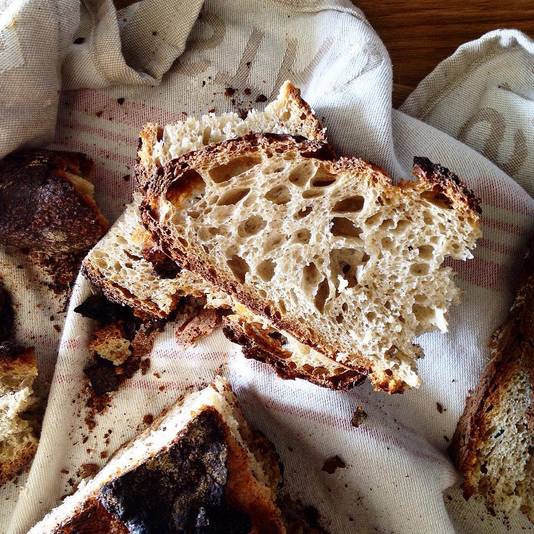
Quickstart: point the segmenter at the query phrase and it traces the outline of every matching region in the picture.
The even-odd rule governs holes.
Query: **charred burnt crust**
[[[228,480],[226,431],[220,415],[214,409],[206,409],[189,424],[170,446],[138,467],[122,475],[103,486],[98,497],[100,503],[110,515],[119,519],[127,528],[129,532],[138,534],[145,533],[215,533],[244,534],[250,531],[251,523],[247,516],[228,503],[226,492],[226,485]]]
[[[4,340],[0,342],[0,357],[9,357],[14,358],[21,355],[27,351],[27,349],[13,340]]]
[[[476,196],[473,191],[466,187],[458,176],[447,168],[439,164],[434,163],[426,157],[414,157],[413,164],[413,172],[416,177],[424,177],[427,181],[432,182],[443,191],[447,191],[448,187],[452,186],[454,192],[461,198],[463,198],[469,208],[479,214],[482,213],[480,201]]]
[[[8,339],[13,336],[14,318],[14,314],[10,295],[1,282],[0,283],[0,342]]]
[[[19,249],[40,250],[50,255],[61,253],[73,254],[89,249],[103,234],[106,229],[105,220],[96,207],[93,200],[79,192],[68,178],[69,174],[83,177],[88,174],[92,166],[91,162],[82,154],[77,153],[37,150],[10,154],[0,162],[0,242],[7,246],[12,246]]]
[[[104,296],[100,294],[95,294],[89,296],[85,301],[74,309],[75,312],[80,314],[84,317],[92,319],[97,321],[103,325],[107,325],[120,320],[125,321],[133,320],[133,315],[130,309],[125,306],[111,302]]]

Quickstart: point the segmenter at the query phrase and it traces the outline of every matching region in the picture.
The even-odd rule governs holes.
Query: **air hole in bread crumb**
[[[307,184],[312,175],[314,174],[316,169],[315,164],[311,161],[307,160],[300,163],[295,166],[291,171],[289,175],[288,180],[293,184],[299,187],[302,187]]]
[[[365,224],[369,226],[373,226],[377,224],[381,219],[382,218],[382,214],[381,212],[377,212],[365,220]],[[387,219],[383,222],[389,221],[393,222],[389,219]]]
[[[309,291],[315,289],[321,277],[320,273],[316,265],[312,262],[311,264],[305,265],[303,269],[303,273],[302,282],[304,290]]]
[[[445,209],[452,209],[452,203],[450,199],[441,191],[436,187],[432,190],[423,192],[421,195],[422,198],[428,202],[440,208]]]
[[[281,245],[285,240],[285,238],[282,234],[276,233],[275,234],[269,237],[266,241],[263,248],[263,252],[266,254],[270,252],[274,249]]]
[[[311,213],[312,209],[312,207],[310,206],[305,207],[307,208],[303,208],[294,214],[294,218],[296,219],[300,219],[304,218]]]
[[[405,219],[400,219],[397,223],[396,227],[392,230],[393,233],[398,234],[402,233],[409,227],[410,223],[411,222]]]
[[[280,185],[275,187],[270,190],[265,194],[265,198],[270,201],[276,204],[281,205],[286,204],[290,201],[291,197],[288,189],[285,185]]]
[[[204,181],[199,173],[193,170],[187,170],[177,179],[173,181],[167,189],[166,194],[166,199],[178,208],[183,208],[183,204],[184,200],[192,199],[191,195],[192,191],[196,191],[194,198],[201,197],[205,189],[205,185]]]
[[[415,317],[418,322],[430,322],[434,316],[434,312],[432,308],[426,307],[415,303],[412,307],[412,311]]]
[[[229,163],[212,168],[209,172],[210,178],[217,184],[225,182],[236,176],[240,175],[258,165],[261,161],[261,157],[258,155],[249,155],[236,158],[229,162]]]
[[[433,218],[432,214],[428,211],[425,211],[423,215],[423,220],[425,224],[429,225],[433,223]]]
[[[357,285],[357,270],[358,266],[363,265],[369,260],[369,256],[362,250],[357,250],[349,248],[331,249],[330,256],[330,262],[332,270],[333,282],[337,289],[340,282],[340,278],[346,281],[345,287],[351,288]]]
[[[256,272],[260,278],[264,281],[269,281],[273,278],[275,270],[276,264],[270,259],[266,259],[259,264],[256,268]]]
[[[234,255],[227,259],[227,263],[233,274],[238,279],[240,283],[244,283],[246,275],[249,271],[249,265],[244,259],[237,255]]]
[[[284,301],[283,300],[279,300],[278,302],[278,306],[280,310],[280,311],[284,316],[287,312],[287,309]]]
[[[380,225],[380,229],[384,230],[388,230],[390,228],[394,225],[394,221],[388,218],[389,219],[384,219]]]
[[[281,114],[280,118],[282,122],[287,122],[289,119],[291,115],[290,111],[286,110]]]
[[[371,311],[367,313],[366,312],[365,316],[368,322],[373,322],[376,318],[376,313],[372,311]]]
[[[329,286],[328,281],[325,277],[319,285],[314,299],[314,303],[317,309],[321,313],[323,314],[326,301],[329,295]]]
[[[348,305],[345,301],[342,305],[342,311],[346,313],[348,310]]]
[[[245,237],[257,234],[259,232],[266,226],[266,222],[258,215],[253,215],[240,224],[238,228],[238,233],[240,237]]]
[[[339,201],[333,206],[333,211],[338,212],[359,212],[363,209],[365,202],[364,196],[356,195],[355,196],[349,197]]]
[[[306,229],[299,229],[294,235],[292,241],[296,243],[306,244],[310,242],[311,234],[310,230]]]
[[[275,161],[268,165],[264,167],[263,168],[262,170],[264,174],[273,174],[281,172],[285,169],[285,165],[284,161]]]
[[[221,196],[218,201],[216,205],[222,206],[235,205],[246,196],[247,196],[250,191],[249,187],[242,189],[237,189],[228,191]]]
[[[347,237],[359,237],[362,231],[361,228],[356,227],[352,221],[346,218],[342,217],[334,217],[331,222],[331,232],[334,236]]]
[[[388,237],[384,237],[381,241],[381,245],[383,250],[390,251],[392,248],[393,243],[392,239]]]
[[[202,144],[205,145],[209,144],[210,143],[211,135],[211,128],[208,126],[204,128],[202,135]]]
[[[317,188],[319,189],[310,189],[303,192],[302,195],[303,198],[315,198],[323,195],[324,193],[323,189]]]
[[[185,248],[188,246],[188,242],[183,238],[179,236],[178,235],[177,239],[180,244]]]
[[[428,260],[432,259],[434,250],[432,246],[428,245],[423,245],[425,246],[421,246],[418,248],[419,256],[421,259]]]
[[[344,318],[342,314],[338,314],[335,318],[336,322],[339,324],[341,324],[343,322]]]
[[[411,273],[417,276],[423,276],[429,273],[429,265],[426,263],[418,263],[416,264],[411,265],[410,269],[410,273]]]
[[[320,166],[317,170],[313,178],[312,177],[311,185],[315,187],[327,187],[331,185],[336,182],[337,177],[333,174],[327,171],[324,167]]]

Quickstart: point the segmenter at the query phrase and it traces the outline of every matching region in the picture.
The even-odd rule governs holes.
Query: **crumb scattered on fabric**
[[[440,414],[446,411],[446,410],[441,403],[437,402],[436,401],[436,405],[437,409]]]
[[[258,95],[255,101],[259,103],[262,103],[267,101],[269,99],[263,94],[259,94],[261,95]]]
[[[329,474],[333,474],[337,469],[346,468],[346,464],[339,455],[334,455],[334,456],[327,458],[324,463],[322,467],[322,471],[324,471]]]
[[[86,463],[81,465],[79,469],[77,474],[82,478],[92,477],[98,473],[100,469],[100,465],[93,463]]]
[[[235,89],[231,87],[227,87],[224,92],[224,96],[228,97],[232,97],[236,92],[236,89]]]
[[[125,98],[123,97],[119,97],[121,98],[117,98],[117,102],[119,105],[123,105],[125,101]]]
[[[143,421],[147,426],[152,424],[154,420],[154,416],[151,414],[147,414],[143,417]]]
[[[367,419],[368,415],[365,411],[362,406],[357,406],[352,416],[351,421],[351,425],[356,428],[357,428]]]

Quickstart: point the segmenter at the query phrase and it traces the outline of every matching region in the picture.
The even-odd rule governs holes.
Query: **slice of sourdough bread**
[[[445,256],[467,260],[479,234],[479,202],[449,170],[417,157],[413,171],[418,179],[395,186],[379,168],[355,158],[334,159],[324,143],[297,139],[290,136],[252,134],[187,154],[163,166],[145,186],[141,212],[143,221],[166,254],[186,268],[197,273],[257,315],[266,318],[274,328],[334,360],[357,371],[368,372],[375,387],[394,393],[420,384],[415,362],[422,352],[412,339],[425,332],[448,329],[445,315],[449,306],[459,300],[459,292],[452,280],[452,269],[442,266]]]
[[[483,496],[490,511],[502,512],[507,515],[520,510],[534,523],[534,240],[531,245],[529,272],[519,290],[506,322],[494,334],[490,343],[491,358],[476,390],[468,399],[451,445],[451,452],[458,468],[464,476],[463,488],[466,499],[476,494]]]
[[[268,105],[262,113],[252,109],[244,120],[234,113],[204,115],[199,119],[190,116],[186,121],[168,125],[163,128],[156,124],[147,124],[141,133],[136,175],[138,181],[143,184],[155,170],[170,160],[192,150],[196,150],[208,144],[240,136],[252,132],[269,132],[288,133],[322,141],[325,136],[324,130],[307,103],[300,97],[300,91],[289,82],[285,81],[276,100]],[[172,312],[181,296],[188,294],[190,288],[187,282],[184,286],[181,275],[162,277],[155,271],[152,263],[146,259],[143,251],[151,247],[150,236],[139,222],[137,201],[133,200],[103,239],[90,251],[83,263],[84,272],[91,282],[97,287],[112,301],[129,306],[141,317],[154,318],[165,318]]]
[[[228,384],[223,378],[217,378],[213,385],[191,394],[171,407],[137,438],[114,454],[110,460],[94,478],[88,481],[30,530],[32,534],[87,532],[189,532],[286,533],[283,517],[277,502],[282,481],[279,459],[273,446],[267,439],[248,425]]]

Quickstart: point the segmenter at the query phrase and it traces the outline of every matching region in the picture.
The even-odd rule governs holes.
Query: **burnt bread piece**
[[[0,244],[27,252],[45,271],[53,274],[59,289],[67,286],[72,279],[83,256],[104,234],[108,226],[106,219],[100,212],[93,198],[94,186],[87,178],[91,173],[94,164],[82,153],[55,151],[41,149],[12,153],[0,161]]]
[[[451,304],[459,303],[459,289],[454,285],[451,268],[442,266],[446,257],[468,260],[479,236],[479,206],[477,199],[452,172],[423,158],[416,158],[413,172],[417,179],[396,185],[380,168],[356,158],[334,158],[326,144],[285,135],[252,134],[184,155],[164,165],[144,187],[140,213],[145,225],[164,252],[184,268],[194,272],[231,298],[233,309],[240,313],[239,305],[251,312],[272,328],[344,366],[368,375],[376,388],[393,393],[421,384],[415,366],[422,349],[413,343],[414,337],[436,329],[447,331],[446,313]]]
[[[80,153],[43,150],[28,151],[12,153],[0,161],[0,243],[20,249],[39,250],[53,255],[59,253],[75,253],[88,250],[103,234],[107,228],[107,222],[99,211],[93,198],[94,186],[85,178],[91,173],[92,163],[86,156]]]
[[[282,480],[278,457],[272,444],[248,425],[227,382],[218,377],[213,385],[191,394],[172,406],[139,436],[116,452],[96,476],[88,481],[30,530],[32,534],[88,532],[112,532],[181,533],[185,532],[272,533],[286,532],[283,516],[277,503]]]
[[[507,515],[521,510],[534,524],[534,240],[532,240],[521,278],[520,286],[509,314],[503,325],[494,332],[490,342],[491,357],[476,389],[467,400],[464,412],[458,424],[451,446],[450,451],[458,469],[463,475],[463,488],[466,499],[478,494],[483,497],[489,510]]]

